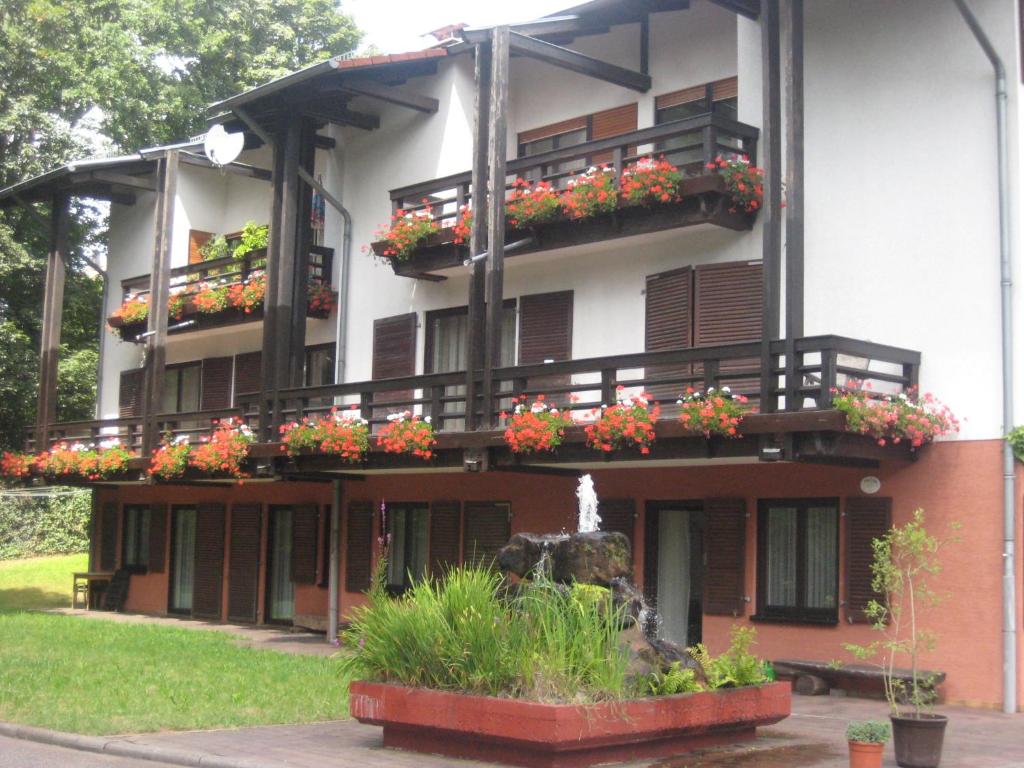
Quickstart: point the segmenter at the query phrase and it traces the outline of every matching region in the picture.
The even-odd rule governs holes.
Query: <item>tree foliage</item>
[[[204,130],[206,105],[326,57],[350,51],[359,41],[360,33],[334,0],[5,0],[0,6],[0,189],[69,161],[98,153],[114,154],[187,138]],[[20,429],[33,418],[36,363],[26,366],[27,350],[37,351],[48,233],[45,220],[17,207],[0,213],[0,349],[15,354],[0,361],[0,392],[19,391],[19,398],[0,401],[0,445],[20,443]],[[65,292],[62,338],[70,361],[64,367],[83,377],[88,359],[78,352],[97,349],[101,290],[101,282],[85,272],[83,255],[104,247],[104,226],[98,226],[96,207],[76,199],[72,209],[71,260]],[[80,413],[86,398],[79,385],[97,380],[94,370],[58,405],[63,413]]]

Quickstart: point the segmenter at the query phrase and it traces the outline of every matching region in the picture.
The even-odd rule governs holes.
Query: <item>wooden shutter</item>
[[[456,501],[437,501],[430,504],[429,569],[431,575],[436,578],[443,576],[450,568],[459,564],[460,560],[460,503]]]
[[[731,262],[722,264],[700,265],[695,270],[695,299],[694,346],[711,346],[760,340],[762,325],[762,262]],[[760,389],[760,358],[744,358],[721,363],[718,371],[723,374],[750,372],[751,376],[723,380],[722,384],[730,386],[735,392],[754,396]]]
[[[148,559],[147,570],[151,573],[163,573],[166,569],[167,523],[167,504],[152,504],[149,509],[148,544]]]
[[[258,581],[260,554],[261,524],[262,520],[260,504],[248,504],[232,506],[230,533],[230,555],[228,581],[228,621],[254,623],[257,619]]]
[[[236,355],[234,362],[234,386],[233,397],[235,405],[239,405],[239,396],[252,394],[260,391],[261,385],[261,376],[262,354],[260,350]]]
[[[730,98],[734,98],[738,97],[738,77],[725,78],[712,83],[713,100],[718,101]]]
[[[707,92],[707,84],[701,84],[657,96],[655,102],[657,110],[705,99]],[[731,77],[712,82],[712,97],[714,101],[738,97],[738,77]]]
[[[225,536],[225,506],[219,503],[198,504],[196,515],[196,526],[192,615],[196,617],[220,620],[221,616],[221,605]]]
[[[645,350],[650,352],[687,348],[693,346],[692,325],[692,300],[693,270],[690,266],[646,277],[645,304]],[[650,366],[644,371],[647,376],[677,381],[691,373],[691,366],[687,364],[682,365]],[[671,383],[664,385],[649,385],[647,389],[655,399],[664,403],[673,404],[686,387],[683,383]]]
[[[591,131],[590,138],[594,140],[607,138],[637,131],[638,103],[634,103],[596,113],[591,116]],[[613,162],[613,153],[609,151],[597,154],[590,158],[591,164],[597,165],[607,164]],[[630,148],[629,154],[634,154],[634,148]]]
[[[588,120],[587,116],[581,116],[518,133],[518,143],[520,146],[527,143],[569,132],[586,129]]]
[[[118,505],[113,502],[108,502],[103,505],[100,529],[99,555],[100,571],[112,572],[117,566]]]
[[[871,568],[874,557],[872,543],[874,539],[883,537],[892,526],[892,499],[884,497],[851,497],[846,500],[845,517],[845,540],[844,555],[846,575],[846,615],[848,623],[866,623],[871,622],[865,613],[868,603],[881,597],[872,587],[873,574]]]
[[[463,526],[463,558],[466,563],[488,566],[496,559],[498,552],[510,539],[510,506],[506,503],[476,502],[466,502]]]
[[[203,247],[215,236],[214,233],[194,229],[189,231],[189,235],[188,264],[195,264],[204,261],[203,256],[200,250]]]
[[[125,418],[137,417],[142,415],[142,401],[143,379],[144,373],[143,369],[134,369],[126,371],[122,371],[120,375],[119,394],[119,418]]]
[[[635,514],[635,503],[633,499],[600,499],[598,509],[598,514],[601,518],[600,529],[604,531],[613,531],[625,534],[629,539],[631,548],[635,546],[634,530]]]
[[[350,592],[362,592],[370,588],[372,575],[373,517],[373,504],[369,501],[351,501],[348,508],[346,531],[345,576],[345,591]]]
[[[317,505],[312,504],[306,505],[297,505],[293,507],[291,568],[291,577],[293,582],[299,584],[312,584],[316,583],[317,559],[317,551],[319,518]]]
[[[660,516],[659,509],[646,508],[644,518],[644,596],[651,605],[657,607],[657,590]]]
[[[572,290],[522,296],[520,300],[519,359],[520,365],[542,364],[547,359],[558,361],[571,360],[572,354],[573,295]]]
[[[741,498],[705,499],[705,532],[704,613],[715,615],[743,616],[745,612],[745,598],[746,500]]]
[[[231,404],[231,392],[233,365],[233,357],[208,358],[202,361],[201,378],[201,410],[212,410],[229,408]]]
[[[410,376],[415,375],[416,355],[416,312],[403,315],[374,320],[372,374],[373,380]],[[412,396],[411,390],[381,393],[375,396],[375,400],[382,402],[410,400]]]

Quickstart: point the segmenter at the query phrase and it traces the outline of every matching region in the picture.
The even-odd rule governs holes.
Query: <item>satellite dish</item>
[[[209,160],[215,165],[222,166],[229,164],[235,160],[244,148],[245,137],[243,133],[228,133],[222,125],[218,124],[212,127],[206,135],[204,142],[204,151]]]

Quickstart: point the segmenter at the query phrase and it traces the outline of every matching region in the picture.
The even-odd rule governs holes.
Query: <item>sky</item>
[[[430,31],[449,24],[464,22],[472,26],[483,26],[524,21],[550,14],[562,9],[580,4],[581,0],[452,0],[434,0],[430,3],[419,0],[343,0],[342,9],[353,16],[357,24],[365,33],[363,45],[373,44],[384,53],[394,53],[421,49],[434,42],[433,38],[424,38]]]

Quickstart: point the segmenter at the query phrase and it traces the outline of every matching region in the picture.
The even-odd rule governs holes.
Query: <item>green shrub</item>
[[[1006,438],[1010,444],[1017,460],[1024,462],[1024,426],[1018,426],[1009,432]]]
[[[654,672],[649,680],[650,693],[657,696],[696,692],[704,690],[704,686],[697,680],[695,670],[682,667],[680,662],[676,661],[670,665],[670,669],[666,673]]]
[[[697,644],[691,651],[691,655],[701,666],[705,674],[709,688],[714,689],[725,687],[739,687],[762,684],[768,681],[764,663],[749,651],[750,647],[756,640],[756,629],[735,624],[731,631],[730,648],[720,656],[712,657],[703,644]]]
[[[91,495],[88,490],[74,491],[63,489],[62,495],[33,498],[0,497],[0,560],[52,554],[68,554],[86,551],[88,547],[88,533],[91,508]]]
[[[269,237],[269,225],[258,225],[254,222],[250,221],[245,224],[240,236],[240,241],[233,251],[233,255],[235,259],[240,259],[252,252],[258,250],[268,247]]]
[[[882,721],[854,721],[849,724],[846,734],[847,740],[851,742],[872,743],[885,743],[889,740],[891,733],[891,729],[890,724]]]

